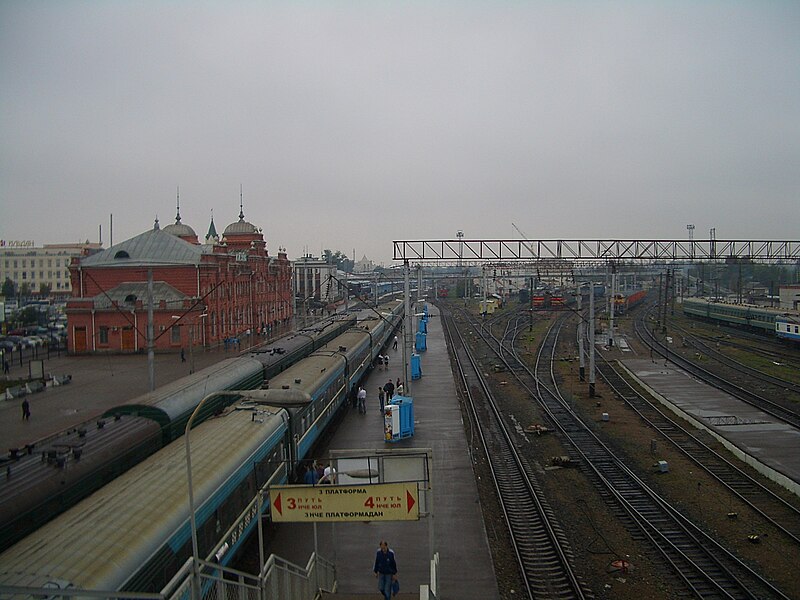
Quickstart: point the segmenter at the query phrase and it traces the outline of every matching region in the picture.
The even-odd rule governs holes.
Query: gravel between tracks
[[[693,463],[672,447],[620,401],[598,379],[596,399],[588,398],[588,385],[579,381],[574,344],[561,342],[557,370],[565,388],[572,394],[575,409],[611,447],[659,493],[677,506],[696,523],[737,554],[766,574],[790,597],[800,597],[800,584],[795,565],[800,563],[800,548],[780,534]],[[502,390],[506,414],[511,424],[516,426],[520,448],[537,477],[542,483],[551,504],[558,512],[573,549],[580,575],[592,588],[597,598],[615,598],[626,599],[683,597],[684,589],[661,559],[627,530],[578,468],[551,468],[552,456],[573,455],[554,433],[540,435],[525,433],[523,428],[532,424],[546,424],[533,400],[509,384],[513,379],[510,373],[494,372],[495,356],[484,353],[480,360],[496,390]],[[519,598],[520,581],[485,459],[473,443],[474,467],[500,588],[503,598]],[[539,325],[523,344],[531,349],[528,356],[532,365],[534,351],[544,327]],[[608,570],[613,560],[628,560],[634,566],[627,574]],[[659,474],[654,464],[659,460],[668,460],[670,473]],[[752,533],[759,536],[760,543],[754,544],[747,539]],[[610,413],[610,422],[601,421],[602,412]],[[466,427],[470,427],[468,416],[462,405]],[[651,442],[656,439],[656,452],[651,454]],[[738,515],[734,520],[727,516],[732,511]]]

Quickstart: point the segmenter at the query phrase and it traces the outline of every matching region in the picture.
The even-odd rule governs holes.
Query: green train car
[[[722,322],[729,324],[752,328],[775,335],[775,319],[786,312],[777,310],[754,306],[730,304],[722,302],[716,302],[698,298],[685,298],[682,303],[683,313],[688,316]]]

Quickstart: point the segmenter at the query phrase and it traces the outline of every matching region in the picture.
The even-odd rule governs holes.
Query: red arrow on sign
[[[273,504],[273,506],[277,509],[278,513],[282,515],[281,500],[281,495],[282,494],[278,493]]]
[[[415,498],[414,500],[413,494],[412,496],[408,490],[407,492],[407,503],[408,507],[407,511],[410,512],[413,507],[415,503]]]

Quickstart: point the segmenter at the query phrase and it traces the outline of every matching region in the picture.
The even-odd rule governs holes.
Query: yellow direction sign
[[[344,486],[331,485],[273,486],[270,490],[271,517],[274,522],[374,521],[419,520],[418,490],[416,483],[391,483],[380,484]]]

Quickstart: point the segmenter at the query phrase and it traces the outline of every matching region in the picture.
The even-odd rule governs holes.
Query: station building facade
[[[90,256],[73,258],[69,268],[72,285],[72,295],[66,306],[69,351],[76,354],[95,353],[132,353],[146,350],[150,296],[152,300],[153,343],[155,351],[177,351],[190,346],[214,347],[249,335],[249,341],[289,327],[292,319],[292,268],[284,250],[279,249],[277,256],[270,256],[260,229],[245,220],[241,209],[238,221],[229,225],[219,238],[212,220],[204,243],[200,243],[193,229],[182,223],[179,208],[175,223],[161,229],[157,219],[152,229]]]

